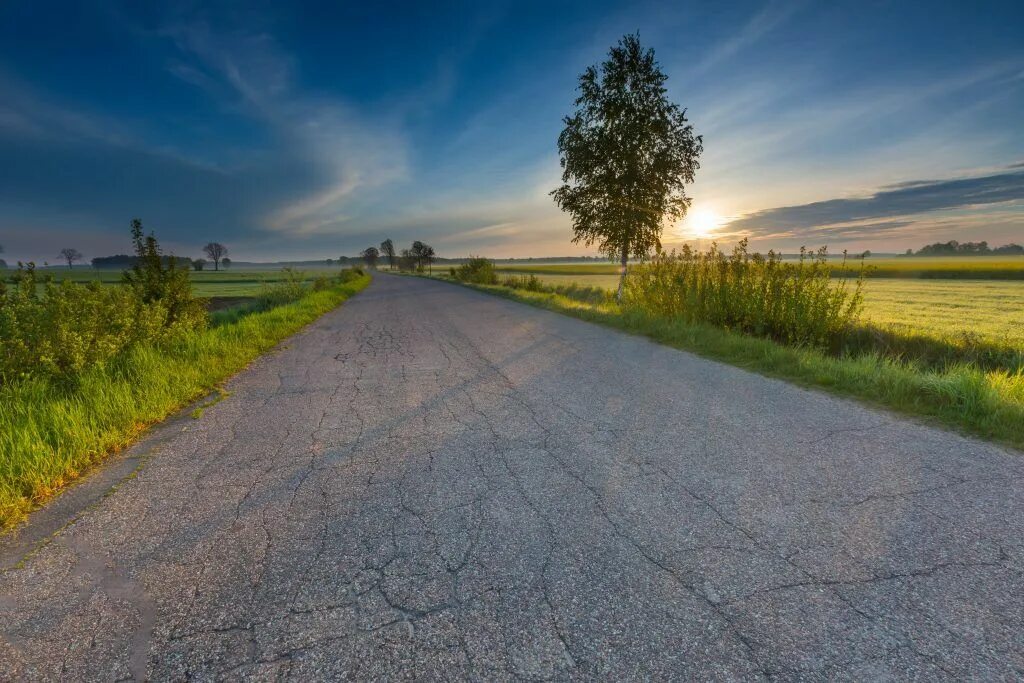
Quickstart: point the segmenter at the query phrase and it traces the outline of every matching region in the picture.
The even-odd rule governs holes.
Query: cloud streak
[[[773,208],[755,212],[731,221],[725,228],[730,233],[755,237],[843,236],[852,237],[902,228],[914,222],[910,220],[878,220],[917,216],[935,212],[974,208],[1024,200],[1024,170],[1008,169],[989,175],[941,180],[910,181],[887,186],[870,196],[854,198],[839,198],[798,205]]]

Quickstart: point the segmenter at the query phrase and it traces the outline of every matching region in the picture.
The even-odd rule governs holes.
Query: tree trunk
[[[215,271],[219,271],[219,260],[217,259],[215,259]]]
[[[617,302],[621,304],[623,295],[625,278],[626,278],[628,261],[628,247],[623,247],[621,257],[620,278],[616,297]]]

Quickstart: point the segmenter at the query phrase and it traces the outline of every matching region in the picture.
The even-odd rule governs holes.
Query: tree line
[[[914,252],[908,249],[906,255],[927,256],[966,255],[1024,255],[1024,246],[1015,243],[1011,243],[991,249],[986,241],[974,242],[959,242],[955,239],[947,242],[939,242],[927,245]]]
[[[396,252],[395,245],[389,237],[383,241],[379,247],[373,246],[368,247],[361,252],[360,256],[369,267],[375,268],[379,260],[386,259],[390,269],[394,270],[397,266],[399,270],[408,271],[418,271],[431,270],[432,265],[436,258],[436,253],[433,247],[421,241],[414,241],[410,248]]]

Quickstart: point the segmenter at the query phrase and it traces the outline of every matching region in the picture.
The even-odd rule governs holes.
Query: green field
[[[864,284],[864,320],[882,326],[893,326],[903,331],[912,331],[938,336],[958,335],[968,333],[992,340],[1014,343],[1024,347],[1024,280],[868,278]],[[578,284],[613,289],[617,286],[618,278],[615,266],[608,264],[567,264],[525,267],[497,266],[498,272],[512,274],[534,274],[544,282],[555,285]],[[918,259],[938,265],[951,259]],[[985,258],[964,258],[959,261],[985,261]]]
[[[207,270],[189,272],[196,296],[205,297],[234,297],[257,296],[264,285],[282,280],[285,276],[283,270],[225,270],[217,271]],[[121,270],[97,270],[89,268],[63,269],[49,268],[36,270],[40,275],[52,275],[57,282],[66,279],[78,282],[98,281],[112,284],[121,282]],[[321,268],[305,268],[296,270],[304,275],[307,282],[323,275],[336,275],[341,269],[337,267],[329,268],[325,266]],[[9,275],[14,271],[7,271]]]

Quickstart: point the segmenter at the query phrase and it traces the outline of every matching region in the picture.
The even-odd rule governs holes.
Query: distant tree
[[[864,250],[858,257],[862,260],[869,258],[871,255],[871,251],[869,250]]]
[[[334,262],[333,259],[329,258],[327,259],[326,260],[326,264],[328,267],[332,266]]]
[[[423,270],[424,267],[429,268],[436,257],[433,247],[420,241],[414,241],[412,247],[409,251],[410,256],[414,259],[417,270]]]
[[[1007,255],[1019,255],[1024,254],[1024,246],[1015,243],[1012,243],[998,247],[992,251],[994,254]]]
[[[363,250],[360,255],[369,268],[375,268],[380,255],[379,250],[375,247],[371,246]]]
[[[82,259],[84,255],[76,249],[72,248],[65,248],[60,251],[59,257],[68,263],[68,268],[72,270],[73,263]]]
[[[396,253],[393,241],[389,237],[380,244],[380,252],[387,259],[390,269],[394,269],[396,258]]]
[[[232,263],[231,259],[226,256],[221,259],[221,265],[226,269],[228,269],[232,264]]]
[[[194,271],[202,271],[204,268],[207,262],[205,259],[195,259],[191,261],[191,265]]]
[[[654,57],[653,50],[643,48],[636,34],[623,37],[599,68],[591,65],[580,77],[575,113],[564,118],[565,127],[558,139],[563,185],[551,192],[559,207],[573,216],[574,241],[590,245],[597,243],[602,253],[622,264],[617,297],[621,298],[629,257],[645,257],[653,250],[661,250],[660,238],[664,222],[682,220],[692,200],[685,194],[685,185],[694,181],[702,148],[702,136],[695,136],[685,111],[666,97],[666,77]]]
[[[913,255],[913,249],[908,248],[904,254],[908,256]]]
[[[220,263],[228,254],[228,249],[222,244],[214,242],[211,242],[203,247],[203,252],[215,263],[215,270],[219,270]]]
[[[350,258],[346,256],[343,255],[338,257],[337,261],[339,265],[347,264],[350,260]]]

